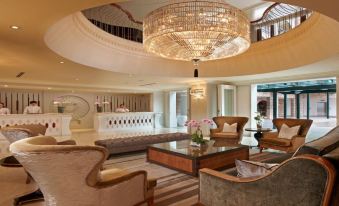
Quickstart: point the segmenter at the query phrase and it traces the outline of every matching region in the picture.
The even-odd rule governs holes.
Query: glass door
[[[236,114],[236,86],[228,85],[218,85],[218,116],[235,116]]]

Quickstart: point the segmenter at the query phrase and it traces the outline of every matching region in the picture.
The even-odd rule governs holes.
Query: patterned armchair
[[[147,180],[147,173],[144,171],[128,172],[117,169],[104,170],[100,171],[101,166],[108,156],[108,152],[104,147],[92,146],[57,145],[57,141],[52,137],[40,136],[42,137],[34,137],[17,141],[10,145],[10,150],[23,166],[30,173],[37,183],[45,197],[45,202],[46,206],[55,205],[111,205],[128,206],[137,205],[146,202],[151,206],[153,203],[153,193],[156,182]]]
[[[278,131],[276,132],[271,132],[263,133],[263,135],[259,142],[260,151],[261,151],[266,148],[269,148],[278,150],[285,151],[288,153],[292,153],[294,152],[301,146],[305,143],[306,136],[312,124],[313,120],[301,119],[275,119],[274,118],[273,123],[276,127]],[[281,128],[283,124],[285,124],[290,127],[301,125],[300,126],[299,134],[291,139],[292,140],[286,139],[278,138],[278,135]]]
[[[236,144],[241,142],[243,134],[243,129],[245,125],[248,121],[248,117],[239,117],[226,116],[222,116],[218,117],[213,117],[213,121],[216,123],[217,127],[216,129],[211,129],[210,132],[210,138],[216,141],[223,141],[228,143],[232,143]],[[237,123],[237,132],[235,133],[228,133],[222,132],[223,130],[224,123],[231,124]]]

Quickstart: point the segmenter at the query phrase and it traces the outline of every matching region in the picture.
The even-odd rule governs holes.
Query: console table
[[[157,127],[158,123],[155,121],[158,119],[156,113],[152,112],[128,112],[126,113],[98,113],[94,115],[94,127],[97,132],[107,132],[116,130],[127,129],[151,129]]]

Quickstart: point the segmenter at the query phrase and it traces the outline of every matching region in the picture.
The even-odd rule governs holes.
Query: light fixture
[[[204,96],[204,89],[200,88],[202,89],[191,89],[190,91],[190,95],[198,99],[202,99]]]
[[[76,81],[79,81],[79,78],[75,78]]]
[[[46,89],[50,90],[53,88],[49,87]]]
[[[250,47],[250,26],[249,21],[245,13],[221,0],[170,0],[170,4],[157,9],[153,11],[145,17],[143,27],[143,40],[144,48],[149,52],[165,58],[178,60],[193,61],[194,59],[202,61],[218,59],[234,56],[244,52]]]
[[[62,61],[58,62],[61,64],[64,64],[64,62]]]
[[[16,30],[17,30],[21,27],[15,25],[11,25],[10,28]]]
[[[5,85],[3,86],[7,88],[8,86],[9,85]]]

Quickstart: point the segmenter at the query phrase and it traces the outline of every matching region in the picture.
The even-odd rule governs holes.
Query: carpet
[[[113,157],[105,162],[104,167],[105,169],[114,168],[124,169],[129,171],[144,170],[148,171],[148,178],[157,178],[157,186],[155,189],[155,205],[158,206],[186,206],[195,204],[198,200],[198,194],[199,192],[198,183],[199,185],[198,178],[188,175],[154,164],[146,162],[146,153],[142,153],[138,154],[132,154],[130,155]],[[267,161],[281,156],[283,153],[272,153],[264,152],[251,155],[249,160],[258,161]],[[222,172],[228,172],[226,170]]]

